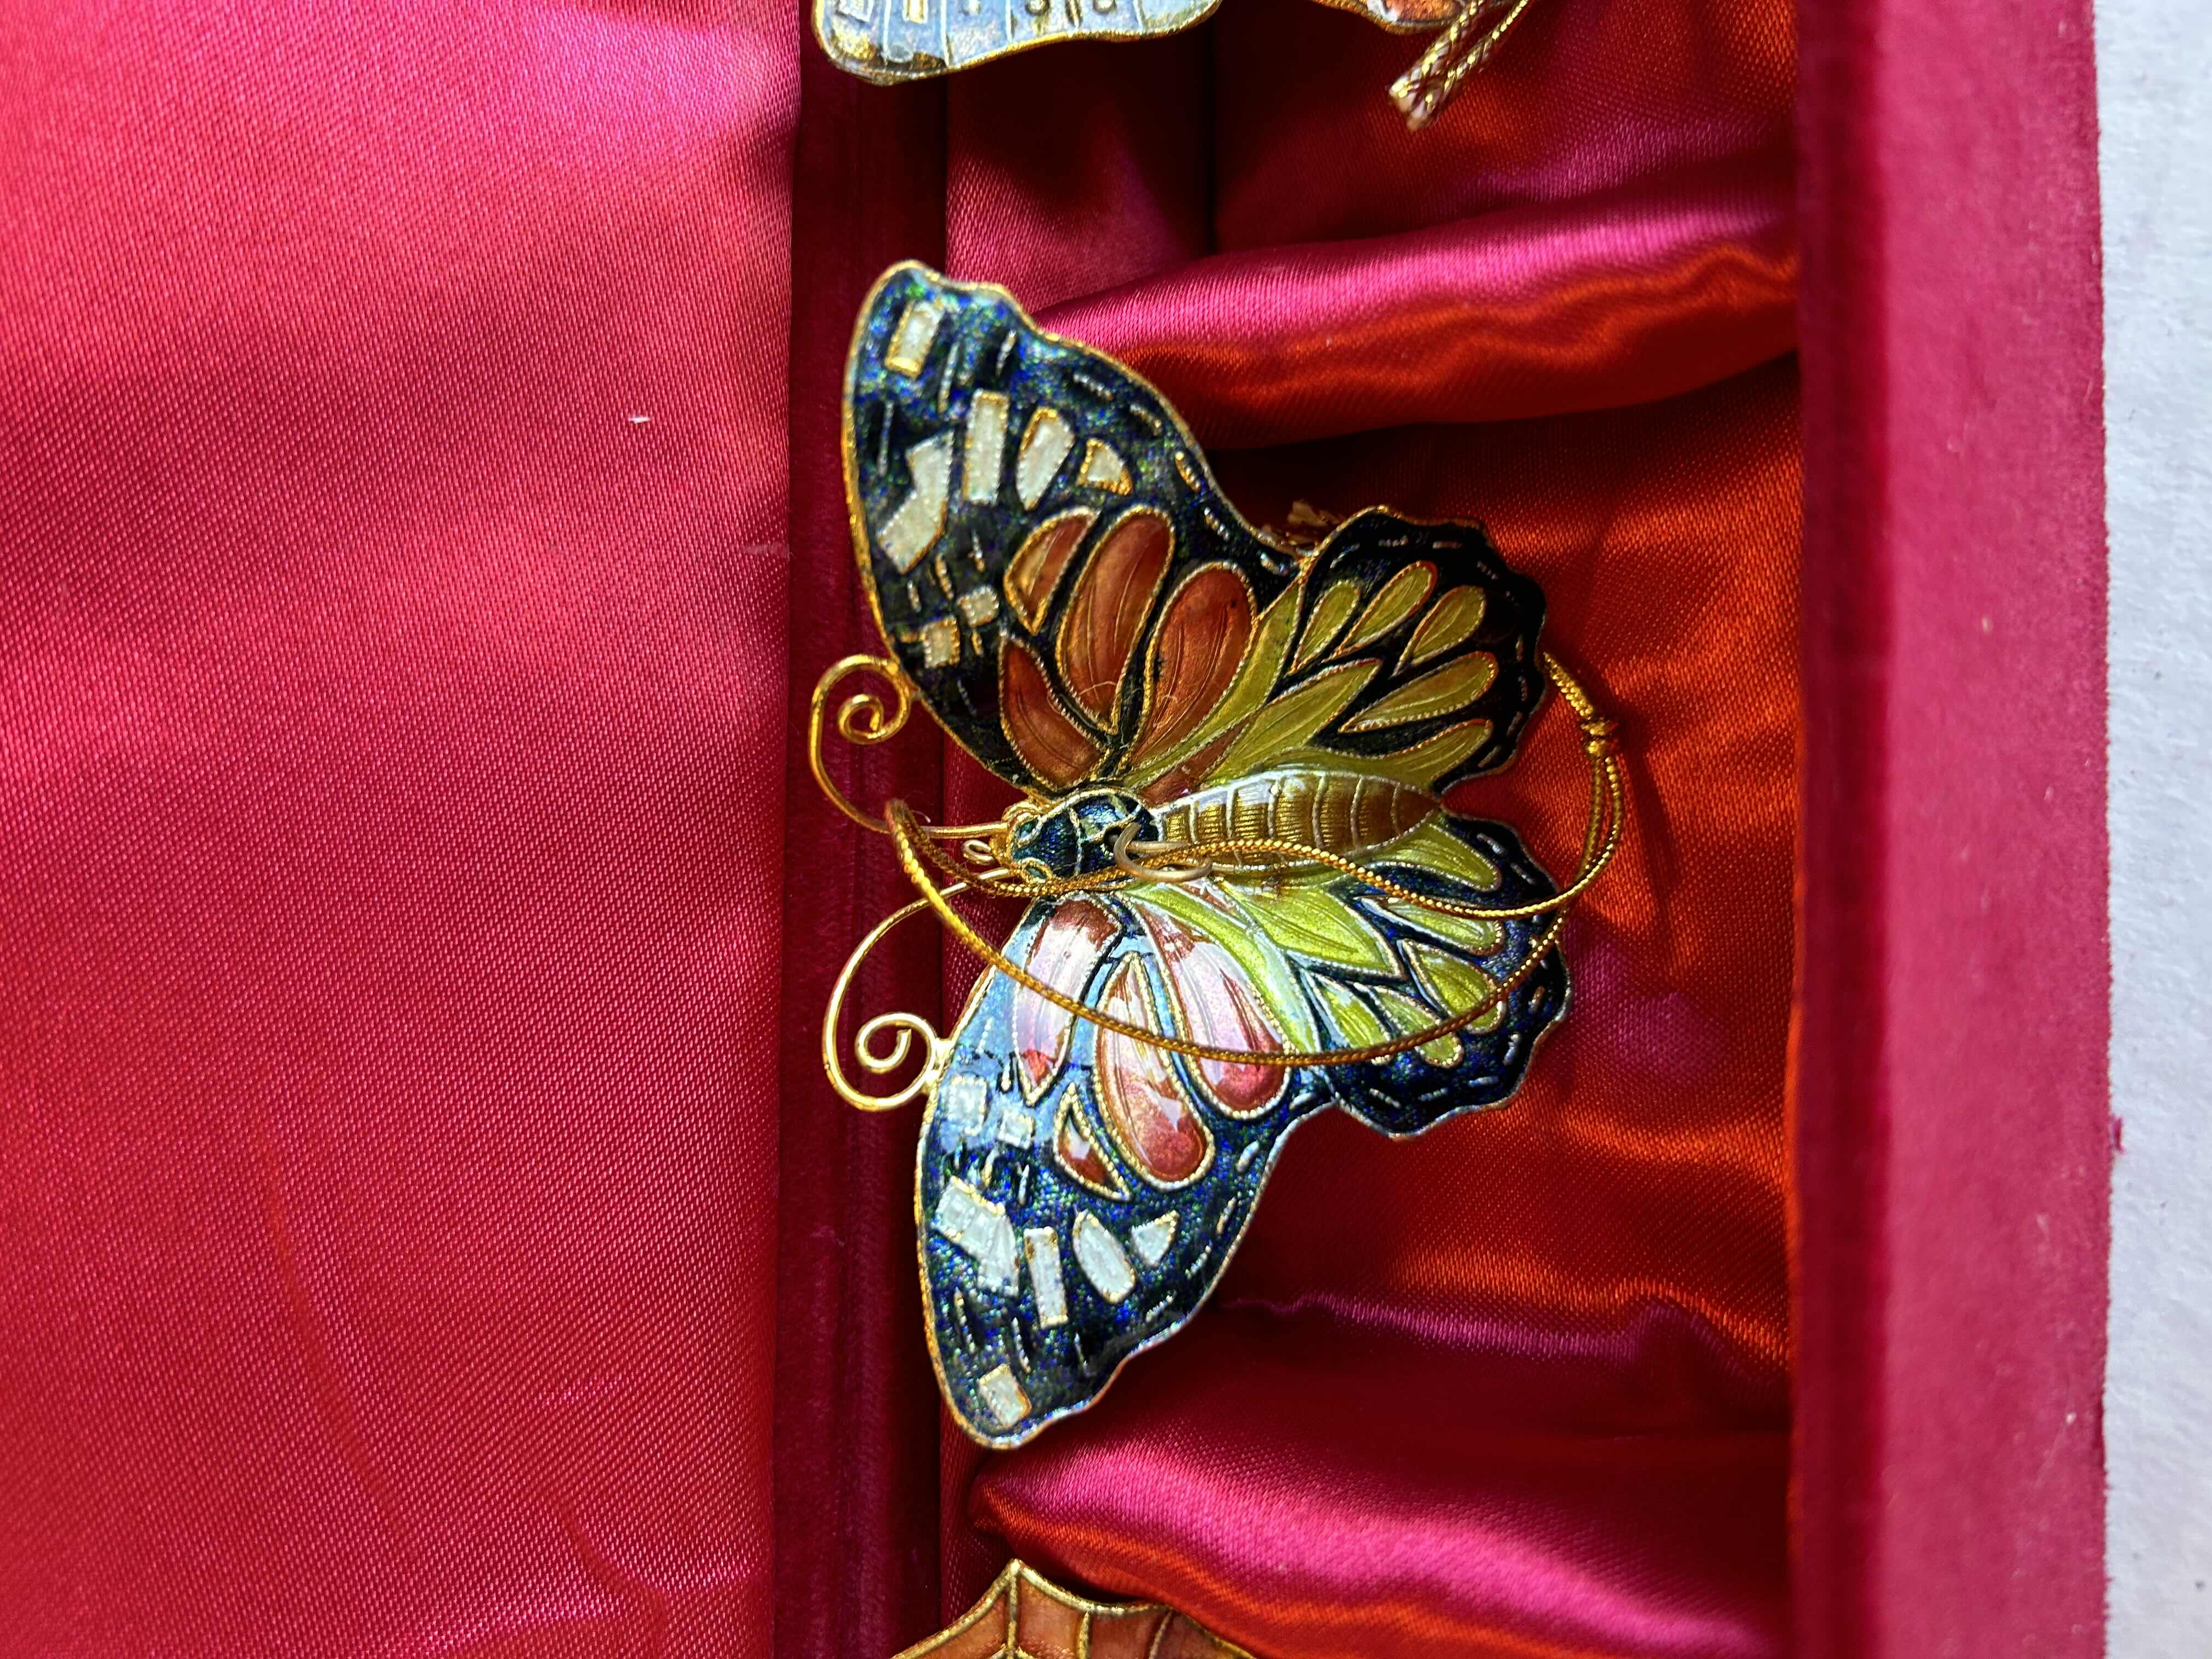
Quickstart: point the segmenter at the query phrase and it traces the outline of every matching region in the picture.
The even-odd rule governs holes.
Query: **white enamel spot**
[[[947,667],[957,663],[960,654],[960,635],[958,623],[950,617],[939,617],[924,623],[916,636],[922,653],[924,666],[932,669]]]
[[[981,390],[973,396],[965,428],[963,483],[964,497],[971,502],[988,502],[997,498],[1009,419],[1009,402],[1005,393]]]
[[[1073,1236],[1073,1252],[1087,1279],[1107,1302],[1117,1304],[1127,1296],[1134,1285],[1134,1273],[1125,1251],[1112,1232],[1087,1210],[1078,1212]]]
[[[983,1126],[988,1097],[983,1080],[972,1075],[962,1074],[945,1079],[938,1085],[935,1095],[937,1107],[948,1123],[965,1135],[974,1136]]]
[[[941,434],[908,450],[906,457],[913,485],[907,497],[883,526],[879,538],[884,551],[902,574],[910,572],[936,540],[944,527],[950,482],[951,441],[950,434]]]
[[[975,1261],[984,1285],[992,1289],[1011,1294],[1018,1285],[1015,1231],[1002,1206],[988,1199],[963,1181],[955,1178],[948,1182],[940,1196],[933,1223],[938,1231]]]
[[[1172,1244],[1177,1231],[1178,1216],[1173,1212],[1167,1212],[1132,1229],[1129,1235],[1131,1245],[1147,1267],[1157,1267]]]
[[[1010,1103],[1002,1108],[996,1127],[996,1138],[1002,1143],[1014,1148],[1027,1149],[1032,1143],[1035,1133],[1035,1118],[1031,1111]]]
[[[1024,507],[1036,507],[1054,477],[1075,444],[1075,433],[1067,420],[1055,409],[1047,406],[1036,410],[1021,441],[1015,467],[1017,492]]]
[[[1088,442],[1079,476],[1082,484],[1126,495],[1133,489],[1133,478],[1126,462],[1117,451],[1095,438]]]
[[[945,315],[945,307],[933,299],[919,298],[910,301],[896,328],[884,358],[885,366],[896,374],[910,378],[920,374],[926,362],[936,333]],[[926,22],[927,15],[915,16],[913,0],[908,0],[906,15],[909,21]]]
[[[1000,1428],[1010,1428],[1027,1416],[1031,1403],[1008,1365],[1003,1364],[979,1378],[977,1387],[981,1401]]]
[[[1067,1313],[1062,1276],[1061,1261],[1056,1233],[1050,1228],[1026,1229],[1022,1237],[1033,1287],[1039,1328],[1048,1329],[1066,1323]]]

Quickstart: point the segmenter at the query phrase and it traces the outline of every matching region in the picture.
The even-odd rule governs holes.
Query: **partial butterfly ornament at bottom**
[[[877,1109],[924,1096],[915,1209],[929,1345],[949,1407],[975,1440],[1010,1447],[1095,1401],[1128,1358],[1178,1330],[1220,1279],[1291,1129],[1331,1107],[1395,1137],[1509,1100],[1569,1002],[1560,925],[1621,842],[1625,791],[1611,724],[1540,641],[1544,598],[1473,526],[1360,512],[1310,546],[1251,527],[1228,502],[1182,422],[1156,390],[1112,359],[1038,329],[1007,294],[904,264],[885,274],[863,308],[847,374],[844,457],[856,549],[889,658],[847,659],[817,687],[810,738],[817,781],[854,821],[887,835],[920,896],[864,939],[834,991],[823,1028],[824,1067],[845,1099]],[[873,817],[834,787],[822,746],[830,726],[859,744],[895,736],[915,702],[1024,798],[994,824],[933,827],[897,801]],[[1510,763],[1549,686],[1570,708],[1589,764],[1590,809],[1576,876],[1557,884],[1507,826],[1448,809],[1447,793]],[[878,1076],[919,1065],[905,1086],[875,1097],[853,1087],[838,1054],[843,1003],[859,962],[889,928],[927,908],[989,963],[948,1036],[909,1013],[879,1015],[859,1027],[854,1053]],[[977,891],[1028,902],[1002,948],[953,902]]]

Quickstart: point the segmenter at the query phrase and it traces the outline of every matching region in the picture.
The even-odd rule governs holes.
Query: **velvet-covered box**
[[[7,1082],[0,1600],[26,1652],[888,1655],[957,1615],[1014,1553],[1066,1583],[1170,1602],[1261,1656],[2074,1653],[2098,1644],[2105,1167],[2101,514],[2093,87],[2087,9],[2070,4],[1544,0],[1441,120],[1408,135],[1381,93],[1409,48],[1343,11],[1251,0],[1171,40],[1057,48],[896,91],[839,75],[787,6],[343,6],[233,15],[153,1],[19,13],[0,217],[15,228],[0,362],[12,471],[0,525],[10,688],[0,1074]],[[943,1419],[921,1335],[910,1120],[850,1114],[821,1077],[819,1011],[845,951],[906,893],[890,860],[816,795],[794,735],[821,668],[875,643],[851,552],[838,405],[854,310],[884,266],[909,256],[1007,285],[1048,327],[1124,357],[1182,409],[1243,510],[1280,525],[1296,501],[1475,518],[1549,595],[1546,641],[1622,715],[1632,833],[1565,937],[1576,1006],[1514,1103],[1400,1144],[1331,1117],[1296,1136],[1222,1289],[1188,1331],[1029,1447],[984,1455]],[[1580,829],[1579,751],[1544,715],[1522,761],[1471,799],[1564,868]],[[838,766],[849,793],[971,820],[1005,794],[921,731]],[[872,1008],[956,1009],[973,966],[915,933],[860,977]]]

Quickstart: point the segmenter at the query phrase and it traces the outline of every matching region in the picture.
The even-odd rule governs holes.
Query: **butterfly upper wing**
[[[1155,804],[1200,787],[1285,766],[1381,778],[1437,793],[1510,761],[1545,689],[1538,643],[1545,611],[1540,587],[1507,567],[1479,526],[1415,521],[1373,508],[1342,523],[1249,626],[1238,674],[1173,744],[1132,754],[1129,782]]]
[[[1086,781],[1133,780],[1166,789],[1294,754],[1441,787],[1506,761],[1543,688],[1534,661],[1541,592],[1505,568],[1477,526],[1419,524],[1377,509],[1349,520],[1315,553],[1303,556],[1252,531],[1222,495],[1182,421],[1155,389],[1107,356],[1043,332],[1002,289],[952,283],[917,264],[890,270],[864,307],[847,374],[846,463],[856,547],[883,636],[907,676],[949,732],[988,767],[1028,791],[1054,795]]]
[[[985,975],[956,1030],[923,1127],[916,1190],[931,1344],[948,1401],[969,1433],[988,1445],[1012,1446],[1095,1399],[1128,1357],[1179,1329],[1211,1291],[1240,1240],[1287,1133],[1318,1109],[1339,1104],[1388,1133],[1413,1133],[1453,1113],[1498,1104],[1518,1087],[1536,1043],[1566,1006],[1565,969],[1554,951],[1496,1007],[1465,1030],[1383,1060],[1294,1067],[1192,1060],[1074,1017],[998,971]],[[1480,1000],[1526,959],[1540,921],[1469,921],[1421,909],[1334,872],[1273,886],[1229,879],[1130,888],[1034,905],[1006,946],[1009,957],[1066,995],[1124,1022],[1223,1048],[1274,1054],[1367,1046],[1428,1027]],[[1458,902],[1511,907],[1548,894],[1553,886],[1505,828],[1438,814],[1388,850],[1377,866],[1400,886]]]
[[[1113,775],[1140,735],[1148,647],[1164,611],[1192,619],[1193,597],[1255,615],[1291,581],[1297,559],[1261,541],[1219,496],[1196,446],[1160,395],[1109,358],[1040,331],[1002,290],[951,283],[916,264],[889,271],[864,308],[848,368],[846,408],[847,474],[859,556],[884,637],[906,674],[951,735],[994,771],[1034,793],[1055,793],[1084,779]]]

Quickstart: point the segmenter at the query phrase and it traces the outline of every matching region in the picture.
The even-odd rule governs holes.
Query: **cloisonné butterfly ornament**
[[[1056,40],[1144,40],[1193,27],[1212,14],[1221,0],[812,0],[815,32],[825,51],[842,68],[873,82],[890,83],[939,75]],[[1390,97],[1415,130],[1426,125],[1456,93],[1468,76],[1486,64],[1527,10],[1532,0],[1323,0],[1396,32],[1441,31],[1422,56],[1390,88]]]
[[[824,1067],[844,1099],[875,1109],[927,1096],[917,1168],[917,1217],[930,1346],[947,1401],[971,1437],[1008,1447],[1096,1399],[1126,1358],[1180,1328],[1219,1278],[1291,1128],[1328,1106],[1397,1137],[1510,1097],[1569,997],[1557,939],[1564,915],[1620,844],[1624,788],[1609,723],[1538,641],[1544,599],[1473,527],[1363,511],[1309,547],[1249,527],[1218,490],[1194,441],[1158,392],[1108,357],[1038,330],[1003,289],[955,283],[910,264],[888,272],[864,307],[847,374],[844,457],[856,549],[889,658],[847,658],[816,688],[809,741],[817,781],[854,822],[887,835],[920,895],[865,939],[836,984],[823,1027]],[[1445,791],[1509,763],[1549,680],[1576,714],[1590,765],[1591,806],[1578,873],[1556,887],[1508,827],[1445,810]],[[872,817],[834,787],[821,747],[829,727],[860,744],[896,734],[918,697],[957,741],[1024,795],[994,824],[933,827],[896,800]],[[891,927],[927,908],[990,964],[947,1037],[910,1012],[878,1015],[858,1028],[854,1053],[878,1077],[920,1062],[906,1086],[871,1097],[853,1087],[838,1058],[842,1006],[859,963]],[[975,890],[1028,902],[1002,950],[951,902]],[[840,683],[865,672],[890,691],[854,690],[831,712]]]

